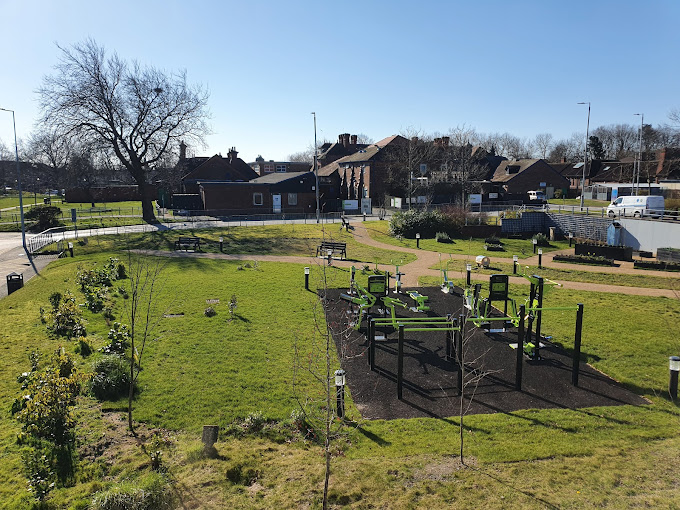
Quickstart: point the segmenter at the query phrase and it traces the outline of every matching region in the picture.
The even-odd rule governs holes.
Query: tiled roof
[[[290,179],[294,179],[308,174],[312,172],[281,172],[279,173],[274,173],[266,174],[253,180],[248,182],[259,184],[262,183],[273,184],[282,182]]]

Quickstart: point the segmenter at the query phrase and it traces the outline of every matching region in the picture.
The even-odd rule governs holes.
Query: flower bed
[[[592,265],[611,266],[616,266],[614,259],[612,259],[600,256],[582,255],[556,255],[553,257],[553,261],[575,263]]]

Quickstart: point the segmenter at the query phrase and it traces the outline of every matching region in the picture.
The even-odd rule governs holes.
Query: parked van
[[[607,213],[608,217],[627,216],[641,217],[645,216],[662,217],[665,205],[664,197],[660,196],[651,195],[649,196],[627,196],[619,197],[607,207]]]

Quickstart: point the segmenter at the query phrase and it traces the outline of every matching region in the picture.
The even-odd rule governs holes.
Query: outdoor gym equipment
[[[442,292],[447,293],[453,293],[455,286],[454,282],[448,279],[447,273],[447,269],[441,269],[442,277],[441,288]]]
[[[396,327],[399,331],[398,344],[397,393],[398,399],[401,400],[403,395],[403,369],[404,347],[404,332],[424,332],[443,331],[446,335],[446,359],[450,360],[453,356],[459,367],[458,388],[459,394],[462,390],[462,372],[460,368],[462,348],[462,342],[461,325],[465,323],[463,315],[456,319],[448,316],[444,317],[399,318]],[[373,318],[369,316],[367,336],[369,343],[368,359],[371,370],[375,372],[375,359],[376,327],[393,326],[392,318]]]
[[[388,275],[369,275],[367,289],[358,284],[353,278],[353,273],[352,273],[350,285],[351,287],[348,294],[340,294],[340,298],[348,302],[352,305],[358,305],[357,320],[354,329],[360,329],[364,314],[368,312],[376,304],[378,297],[386,296],[387,288]]]
[[[397,264],[395,274],[395,285],[394,292],[398,294],[401,293],[402,282],[401,281],[401,276],[405,275],[406,274],[399,271],[399,267]]]
[[[430,310],[430,307],[426,305],[427,300],[429,299],[428,296],[422,295],[418,292],[414,290],[407,291],[407,293],[411,299],[415,300],[417,307],[411,307],[412,311],[424,312]]]

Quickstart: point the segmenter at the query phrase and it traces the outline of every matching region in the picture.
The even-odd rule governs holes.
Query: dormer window
[[[520,165],[508,165],[506,169],[506,174],[514,174],[518,173],[520,169]]]

